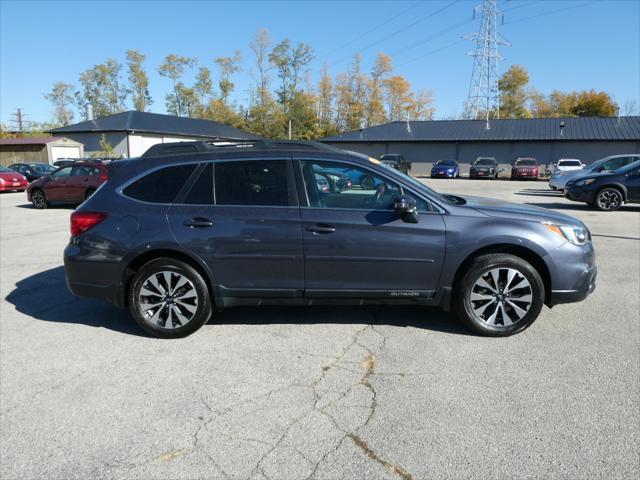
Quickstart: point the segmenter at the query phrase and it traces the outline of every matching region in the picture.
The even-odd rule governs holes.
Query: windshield
[[[537,164],[536,160],[532,159],[518,159],[515,164],[518,166],[537,166]]]
[[[477,159],[474,163],[474,165],[486,166],[490,166],[494,165],[496,161],[494,159],[486,158],[479,158],[481,159]]]
[[[636,161],[631,163],[625,166],[619,168],[615,170],[615,173],[626,173],[640,167],[640,159]]]
[[[580,161],[578,160],[560,160],[558,163],[559,166],[580,166],[582,165]]]
[[[46,164],[31,164],[28,166],[39,172],[44,173],[48,173],[52,172],[56,169],[54,166]]]
[[[455,160],[438,160],[436,163],[436,165],[441,166],[456,166],[456,164]]]
[[[394,169],[388,165],[384,163],[380,163],[379,165],[384,168],[393,172],[397,176],[401,177],[406,183],[410,184],[415,187],[419,190],[427,191],[431,195],[439,200],[450,204],[453,203],[452,200],[441,194],[435,191],[423,183],[412,177],[398,170]]]
[[[12,172],[13,174],[13,170],[10,169],[6,167],[2,166],[0,166],[0,172]]]

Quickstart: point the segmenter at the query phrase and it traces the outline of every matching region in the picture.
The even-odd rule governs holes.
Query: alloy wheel
[[[35,207],[38,208],[43,208],[46,204],[46,200],[43,194],[43,193],[38,190],[32,193],[32,201]]]
[[[194,285],[187,277],[174,271],[161,271],[150,275],[142,284],[138,297],[138,303],[141,314],[147,321],[165,329],[175,329],[184,326],[192,320],[196,313],[199,301],[198,294]]]
[[[512,268],[495,268],[484,273],[476,280],[471,289],[469,298],[474,316],[479,320],[491,327],[498,328],[507,328],[521,321],[526,315],[533,302],[533,291],[531,285],[525,276],[517,270]]]
[[[614,210],[620,207],[622,201],[620,193],[615,190],[610,189],[606,189],[599,193],[597,201],[600,208],[604,210]]]

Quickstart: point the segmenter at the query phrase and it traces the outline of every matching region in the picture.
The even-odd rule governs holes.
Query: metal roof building
[[[542,164],[552,163],[561,158],[578,158],[587,163],[608,155],[640,152],[640,116],[616,117],[541,118],[537,119],[492,120],[488,128],[484,121],[458,120],[393,122],[322,139],[320,141],[345,149],[357,151],[373,156],[379,156],[385,153],[400,153],[414,163],[413,172],[425,173],[433,162],[439,159],[450,158],[468,164],[480,156],[494,156],[500,163],[509,164],[519,156],[533,156]]]
[[[214,121],[135,111],[128,111],[102,118],[91,120],[53,129],[47,132],[56,135],[63,135],[84,144],[86,153],[90,154],[101,150],[100,143],[102,135],[106,136],[108,142],[115,150],[117,156],[132,157],[139,156],[151,146],[159,143],[194,140],[216,139],[227,140],[250,139],[258,139],[259,137],[244,131]]]
[[[60,158],[79,158],[84,156],[83,144],[63,137],[22,137],[20,138],[4,138],[0,139],[0,165],[6,166],[16,163],[52,163]]]

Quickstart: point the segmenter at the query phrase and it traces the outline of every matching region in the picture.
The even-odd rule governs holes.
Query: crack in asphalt
[[[385,348],[387,339],[383,332],[372,325],[366,325],[352,333],[349,343],[336,356],[328,355],[314,354],[298,350],[287,352],[330,360],[330,362],[321,366],[319,375],[309,384],[295,383],[273,389],[259,395],[245,399],[226,408],[215,410],[206,401],[202,400],[209,413],[208,418],[199,417],[202,421],[193,434],[192,448],[202,452],[221,473],[226,478],[233,477],[223,469],[201,444],[200,436],[203,431],[209,431],[209,426],[218,418],[248,404],[267,400],[274,394],[295,388],[310,389],[313,396],[312,402],[306,410],[284,426],[276,440],[272,442],[248,436],[234,436],[221,432],[216,432],[229,440],[255,443],[269,447],[255,463],[246,478],[251,479],[261,475],[264,479],[271,480],[265,471],[264,462],[279,448],[289,448],[297,452],[311,467],[307,479],[315,478],[322,464],[342,447],[348,438],[367,458],[382,466],[387,471],[398,476],[403,480],[412,480],[411,474],[404,468],[384,458],[373,449],[358,432],[371,422],[375,415],[378,404],[378,393],[373,383],[376,372],[376,358],[372,349],[361,338],[366,331],[370,331],[381,337],[382,341],[379,349],[381,353]],[[315,413],[322,414],[341,435],[321,456],[317,462],[313,462],[300,450],[298,445],[287,444],[286,440],[293,428]],[[358,386],[363,386],[368,390],[370,398],[368,405],[353,405],[354,408],[360,407],[368,409],[367,417],[355,428],[347,429],[328,411],[345,398]],[[349,385],[346,390],[321,389],[321,384],[334,369],[342,370],[361,375],[355,383]],[[367,353],[359,364],[360,370],[345,367],[344,364],[355,365],[359,362],[344,359],[356,345]],[[323,397],[329,393],[341,393],[338,397],[320,407]]]

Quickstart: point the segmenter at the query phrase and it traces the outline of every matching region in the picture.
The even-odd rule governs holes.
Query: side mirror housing
[[[415,199],[408,195],[401,195],[394,200],[394,209],[396,213],[404,222],[409,223],[418,223],[418,215],[417,210],[416,203]]]

